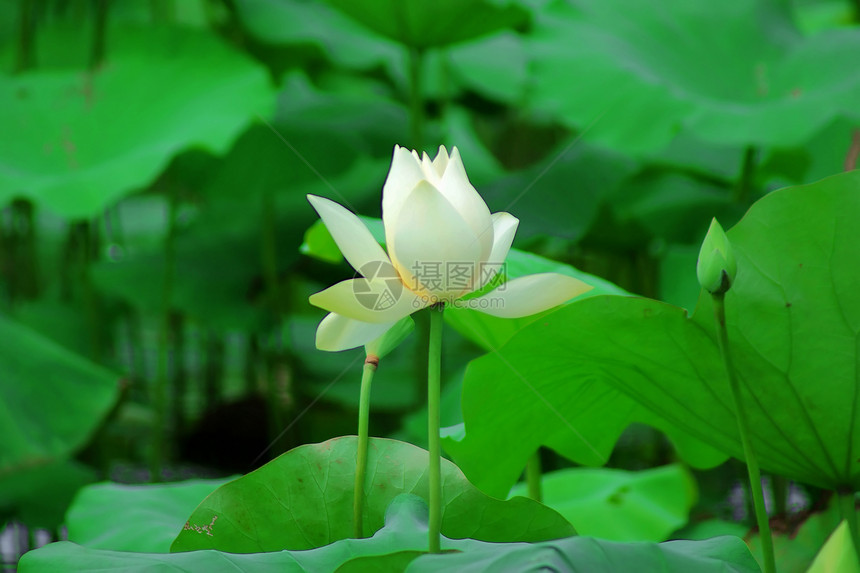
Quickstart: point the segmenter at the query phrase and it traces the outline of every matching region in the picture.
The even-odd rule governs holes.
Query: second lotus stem
[[[442,489],[441,480],[440,404],[441,400],[441,351],[444,303],[438,303],[430,307],[430,328],[428,374],[428,439],[429,461],[429,552],[438,554],[441,550]]]
[[[542,502],[542,473],[540,453],[539,447],[528,460],[526,468],[526,480],[528,491],[528,496],[535,501]]]
[[[369,418],[371,387],[373,376],[376,371],[379,360],[375,355],[369,354],[366,359],[363,370],[360,393],[358,435],[356,468],[354,490],[354,538],[363,538],[363,512],[365,496],[365,486],[369,437]]]
[[[725,315],[725,294],[713,294],[714,313],[717,329],[718,344],[729,383],[745,460],[748,470],[751,494],[753,499],[757,524],[759,529],[765,573],[776,573],[773,543],[763,493],[760,470],[752,446],[748,422],[741,398],[739,383],[733,365],[728,340]]]

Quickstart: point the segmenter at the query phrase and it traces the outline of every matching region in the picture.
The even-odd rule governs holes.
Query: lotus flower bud
[[[697,264],[697,277],[701,286],[713,295],[721,295],[728,291],[735,279],[737,272],[737,264],[728,238],[721,226],[714,217],[702,245]]]

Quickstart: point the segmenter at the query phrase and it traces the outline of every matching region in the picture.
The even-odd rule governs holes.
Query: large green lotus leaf
[[[365,556],[377,557],[404,551],[413,553],[412,558],[425,552],[427,547],[427,507],[417,495],[398,495],[385,511],[385,526],[368,539],[341,539],[323,547],[310,550],[236,554],[213,550],[191,551],[167,554],[151,553],[136,553],[97,549],[66,542],[54,543],[26,554],[18,565],[21,572],[110,571],[124,572],[149,571],[192,571],[232,572],[236,571],[257,572],[279,571],[288,573],[297,572],[336,571],[340,566]],[[441,543],[442,549],[462,551],[481,548],[489,544],[470,539],[453,540],[443,537]]]
[[[237,13],[243,24],[255,38],[263,42],[276,45],[294,45],[309,44],[315,46],[331,60],[344,67],[364,69],[379,65],[389,65],[402,59],[402,48],[390,40],[375,34],[338,10],[323,3],[291,0],[238,0],[235,4]]]
[[[672,541],[659,544],[645,543],[621,543],[586,537],[577,537],[539,544],[506,544],[469,551],[439,555],[426,554],[416,559],[406,569],[407,573],[434,573],[440,571],[456,571],[460,573],[480,573],[488,571],[567,571],[595,573],[615,573],[623,571],[659,571],[665,573],[760,573],[760,568],[740,538],[725,536],[702,541]]]
[[[25,554],[18,567],[21,573],[64,573],[68,571],[129,572],[158,571],[265,572],[276,570],[288,573],[324,571],[449,571],[528,570],[538,564],[559,565],[552,570],[573,570],[581,564],[590,572],[609,572],[621,570],[631,563],[642,564],[650,570],[683,573],[689,571],[750,573],[760,571],[740,538],[724,537],[703,541],[676,541],[660,544],[638,543],[622,543],[577,537],[542,543],[489,543],[468,539],[440,539],[444,554],[426,555],[427,537],[427,507],[420,498],[407,494],[396,497],[386,511],[384,527],[370,539],[343,539],[317,549],[247,554],[224,553],[213,550],[160,554],[134,553],[93,549],[66,542],[54,543]],[[492,565],[488,570],[483,564]]]
[[[119,390],[118,376],[47,339],[39,334],[0,315],[0,435],[0,477],[64,459],[88,440],[117,398]]]
[[[392,4],[378,2],[374,0],[327,0],[327,2],[377,33],[408,46],[420,49],[443,46],[482,36],[501,29],[522,24],[528,20],[530,14],[520,3],[510,0],[440,0],[433,2],[400,2]]]
[[[183,526],[187,517],[204,498],[229,480],[225,479],[210,480],[192,480],[175,483],[151,485],[128,485],[112,483],[102,483],[89,486],[80,491],[67,512],[68,540],[91,548],[149,553],[167,553],[176,534]]]
[[[274,95],[264,68],[229,48],[212,35],[191,29],[118,27],[110,29],[106,62],[95,71],[40,69],[0,79],[0,120],[7,134],[0,143],[0,204],[20,195],[67,217],[92,217],[122,196],[147,185],[163,170],[174,154],[195,145],[219,154],[225,152],[235,138],[257,115],[268,116],[273,111]]]
[[[204,500],[189,518],[186,526],[173,543],[171,551],[210,549],[242,553],[316,548],[352,536],[352,497],[356,449],[356,437],[340,437],[318,444],[295,448],[255,471],[220,488]],[[488,541],[537,541],[574,535],[573,527],[553,510],[525,497],[504,501],[486,496],[469,483],[454,464],[442,460],[443,510],[442,533],[451,538],[473,538]],[[413,445],[388,439],[372,438],[370,443],[363,533],[370,536],[382,527],[385,510],[394,498],[403,492],[427,496],[427,452]],[[212,528],[201,534],[200,529],[211,524]]]
[[[697,488],[694,478],[684,466],[676,464],[636,472],[614,469],[571,468],[542,475],[542,502],[560,513],[574,525],[580,535],[618,541],[664,541],[676,530],[687,523],[690,510],[697,500]],[[527,495],[526,483],[520,483],[512,489],[511,495]]]
[[[464,424],[443,429],[443,448],[459,466],[471,482],[490,495],[504,496],[518,479],[531,455],[542,445],[577,463],[594,466],[604,465],[625,428],[636,422],[648,424],[665,432],[682,458],[695,467],[708,468],[723,462],[727,456],[649,410],[601,380],[582,377],[555,365],[562,350],[543,338],[533,346],[528,344],[529,337],[557,322],[555,314],[567,315],[570,309],[589,303],[587,299],[548,314],[520,331],[502,348],[471,362],[467,369],[461,399]],[[609,297],[599,296],[592,300],[602,300]]]
[[[726,297],[728,335],[752,434],[752,444],[763,470],[825,488],[860,488],[860,439],[856,412],[860,302],[860,244],[855,237],[855,224],[860,216],[860,172],[854,171],[802,186],[775,191],[757,202],[729,233],[738,261],[738,278]],[[512,442],[551,443],[559,430],[572,442],[575,429],[588,439],[593,428],[581,422],[608,397],[627,395],[632,402],[615,401],[615,408],[648,408],[654,415],[710,445],[741,459],[742,453],[725,373],[716,343],[710,298],[703,296],[692,319],[683,309],[643,298],[605,296],[586,299],[555,312],[523,329],[498,353],[475,361],[467,372],[463,400],[467,442],[475,434],[470,450],[486,439],[487,423],[511,456]],[[467,475],[480,485],[469,469],[476,458],[467,464],[452,451]],[[600,388],[601,392],[582,393],[587,387]]]
[[[533,107],[555,114],[566,124],[582,129],[596,121],[586,136],[620,149],[641,153],[664,147],[680,129],[717,145],[799,145],[842,112],[856,118],[860,104],[860,74],[848,73],[860,47],[860,29],[843,29],[804,38],[796,29],[782,3],[771,1],[728,0],[714,4],[676,0],[661,3],[660,9],[634,0],[577,0],[573,2],[556,2],[540,13],[528,50],[534,63]]]

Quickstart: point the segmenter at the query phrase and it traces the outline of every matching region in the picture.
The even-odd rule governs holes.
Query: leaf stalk
[[[428,372],[428,434],[429,468],[429,552],[438,554],[441,550],[441,528],[442,506],[440,419],[441,387],[441,356],[443,317],[444,303],[436,303],[430,309],[430,330]]]
[[[739,384],[733,364],[730,351],[725,316],[725,293],[712,294],[714,306],[714,314],[717,330],[718,345],[729,383],[745,460],[748,470],[750,486],[757,523],[760,535],[765,573],[776,573],[773,545],[769,521],[766,510],[759,466],[752,447],[748,422],[741,398]]]
[[[375,355],[368,355],[364,365],[361,383],[359,409],[358,437],[354,494],[354,538],[363,538],[363,516],[365,496],[364,491],[366,478],[369,435],[369,416],[372,379],[377,369],[378,359]]]

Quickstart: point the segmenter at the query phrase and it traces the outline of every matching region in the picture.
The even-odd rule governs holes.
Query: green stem
[[[90,63],[91,70],[97,68],[104,60],[106,49],[106,34],[108,15],[108,8],[109,4],[108,0],[93,0],[95,8],[95,21],[93,41],[91,46]]]
[[[215,408],[221,402],[221,384],[224,372],[224,358],[226,351],[225,344],[219,333],[209,329],[205,336],[205,360],[203,368],[203,390],[205,409],[210,410]],[[255,382],[256,376],[255,372],[246,373],[247,378]],[[256,359],[256,354],[249,348],[248,355]],[[251,387],[247,393],[252,395],[255,389]]]
[[[412,147],[420,152],[423,146],[424,104],[422,94],[422,84],[423,63],[424,55],[423,51],[417,48],[411,48],[409,52],[410,126],[411,133]]]
[[[182,433],[185,425],[186,414],[185,399],[188,389],[186,370],[183,366],[183,358],[185,354],[185,321],[183,315],[178,312],[169,312],[169,339],[171,343],[171,359],[168,366],[169,376],[168,388],[170,392],[169,404],[172,408],[170,412],[169,426],[174,434]]]
[[[724,294],[713,294],[715,320],[717,325],[717,333],[718,343],[729,383],[737,421],[750,481],[750,486],[761,542],[765,573],[776,573],[772,538],[763,493],[760,470],[752,448],[746,412],[742,404],[739,385],[733,365],[728,341],[725,314]]]
[[[97,260],[99,251],[99,228],[90,221],[82,221],[72,224],[71,231],[71,242],[72,256],[75,266],[74,270],[75,274],[74,280],[78,289],[75,293],[82,303],[86,313],[89,336],[89,354],[92,359],[97,361],[102,359],[104,346],[106,338],[101,301],[90,277],[90,267]]]
[[[732,198],[734,202],[744,204],[748,202],[753,187],[756,167],[756,161],[758,152],[756,147],[750,145],[745,149],[741,171],[739,178],[734,187],[732,193]]]
[[[168,393],[168,369],[171,326],[171,305],[175,268],[175,244],[177,199],[175,190],[168,187],[167,233],[164,246],[164,276],[162,288],[161,313],[161,322],[159,334],[156,381],[153,390],[153,400],[155,415],[155,437],[150,464],[151,481],[156,482],[161,481],[163,464],[166,458],[168,439],[167,423]]]
[[[421,407],[421,402],[425,387],[425,366],[429,360],[430,328],[430,322],[428,314],[424,312],[418,312],[413,315],[416,335],[415,370],[413,376],[415,405],[411,409],[404,413],[404,415],[413,409]]]
[[[126,306],[124,310],[130,356],[129,359],[131,371],[130,375],[133,382],[144,381],[150,380],[147,372],[142,331],[140,316],[131,306]]]
[[[33,206],[28,200],[14,200],[10,206],[14,247],[11,252],[10,269],[14,269],[10,276],[9,287],[10,296],[12,300],[29,300],[37,298],[39,292],[37,266],[37,248],[36,225]]]
[[[542,473],[539,447],[532,456],[528,460],[526,468],[526,480],[528,488],[528,494],[530,498],[538,502],[542,502],[542,490],[541,483]]]
[[[378,364],[378,358],[373,355],[368,355],[364,365],[361,383],[359,410],[358,437],[356,467],[354,491],[354,538],[363,538],[363,512],[365,496],[364,491],[367,463],[369,436],[369,423],[370,401],[372,380]]]
[[[848,521],[849,530],[850,530],[855,550],[860,556],[860,531],[858,531],[858,525],[856,507],[856,500],[854,492],[849,489],[838,491],[839,503],[841,518]]]
[[[247,335],[247,351],[245,357],[244,369],[245,387],[246,394],[253,394],[258,391],[260,372],[260,347],[258,337],[254,334]],[[210,399],[207,395],[207,399]]]
[[[36,4],[34,0],[19,0],[19,43],[16,66],[16,71],[21,72],[31,68],[35,65],[35,52]]]
[[[441,389],[441,352],[444,303],[436,303],[430,309],[430,330],[428,372],[428,422],[429,478],[429,551],[438,554],[441,550],[441,528],[442,506],[441,464],[440,415]]]

